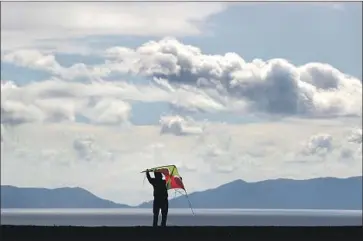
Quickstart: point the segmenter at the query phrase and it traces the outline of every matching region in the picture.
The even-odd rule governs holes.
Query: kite
[[[165,177],[166,184],[167,190],[172,190],[172,189],[177,191],[181,189],[182,190],[184,191],[189,203],[189,204],[194,216],[194,212],[191,205],[187,192],[181,177],[176,166],[174,165],[164,165],[166,166],[161,166],[148,169],[141,172],[142,173],[146,172],[147,170],[151,172],[158,172],[162,173]]]

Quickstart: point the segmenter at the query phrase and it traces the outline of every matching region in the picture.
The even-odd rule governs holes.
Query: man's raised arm
[[[153,184],[153,180],[150,175],[149,170],[146,170],[146,176],[150,184]]]

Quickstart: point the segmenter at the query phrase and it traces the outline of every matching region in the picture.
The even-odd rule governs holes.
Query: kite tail
[[[189,206],[193,214],[194,217],[195,215],[195,214],[190,201],[187,193],[185,189],[184,188],[185,193],[185,197],[187,198]],[[183,193],[177,190],[175,191],[184,196]]]
[[[187,201],[188,199],[189,206],[192,212],[193,216],[195,216],[194,209],[193,211],[192,205],[189,198],[187,191],[185,190]]]
[[[146,177],[145,175],[143,181],[143,187],[145,182]]]

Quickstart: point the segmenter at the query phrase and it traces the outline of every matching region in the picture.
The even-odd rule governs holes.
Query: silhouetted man
[[[161,226],[165,227],[166,225],[167,218],[168,212],[168,194],[166,186],[166,181],[162,179],[162,173],[158,172],[154,172],[154,174],[155,178],[151,178],[149,171],[147,169],[146,174],[147,178],[149,182],[153,187],[154,191],[153,192],[154,199],[153,204],[153,227],[157,226],[159,213],[161,209],[162,218],[161,225]]]

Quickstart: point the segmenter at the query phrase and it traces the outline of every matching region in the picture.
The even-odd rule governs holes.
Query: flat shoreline
[[[228,227],[233,226],[259,226],[286,226],[310,226],[314,227],[319,226],[357,226],[362,225],[362,211],[342,210],[244,210],[240,209],[234,210],[220,210],[194,209],[196,215],[193,216],[190,210],[176,209],[169,209],[168,222],[168,226],[224,226]],[[96,227],[100,226],[115,227],[149,226],[152,222],[152,210],[148,209],[110,209],[51,209],[20,209],[17,210],[1,209],[1,225],[24,225],[47,226],[73,226]]]
[[[134,241],[143,240],[174,240],[219,240],[223,241],[230,240],[256,240],[260,241],[267,240],[303,240],[307,241],[314,240],[323,240],[327,239],[334,240],[362,240],[362,226],[302,227],[280,227],[266,226],[262,227],[226,226],[198,226],[194,227],[176,226],[170,226],[163,228],[160,227],[156,228],[144,226],[128,227],[91,227],[69,226],[27,226],[1,225],[1,240],[15,240],[19,241],[24,240],[65,240],[63,241],[80,239],[93,240],[103,240],[107,241],[118,240],[130,240]]]

